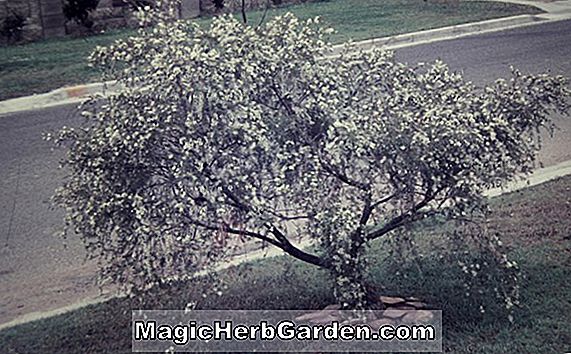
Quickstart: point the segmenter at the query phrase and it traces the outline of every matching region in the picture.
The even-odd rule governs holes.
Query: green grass
[[[437,4],[431,1],[417,0],[327,0],[270,10],[269,17],[289,11],[304,19],[321,16],[327,24],[339,31],[331,38],[335,42],[341,42],[350,39],[358,40],[404,33],[507,16],[537,13],[541,11],[536,8],[513,4],[477,1],[462,1],[457,5]],[[129,29],[89,37],[60,39],[0,48],[0,100],[37,93],[41,93],[64,86],[99,81],[98,72],[88,67],[86,59],[95,46],[108,44],[119,38],[125,37],[135,33]],[[256,23],[262,12],[258,11],[250,13],[251,23]],[[204,18],[197,21],[202,24],[207,24],[210,19]]]
[[[371,249],[370,255],[373,260],[371,277],[385,295],[417,296],[443,312],[444,353],[563,353],[571,348],[570,318],[571,308],[571,284],[568,278],[571,266],[571,176],[491,200],[493,215],[490,225],[491,229],[500,233],[511,249],[510,256],[519,262],[524,278],[521,284],[521,305],[515,313],[515,322],[511,325],[506,314],[492,297],[485,294],[466,297],[462,289],[463,275],[458,267],[433,257],[424,257],[419,268],[413,265],[399,267],[400,276],[386,258],[382,243],[376,243]],[[183,309],[189,297],[200,295],[206,280],[197,279],[151,294],[141,304],[125,299],[117,299],[51,318],[17,326],[0,332],[0,350],[4,353],[130,353],[130,309],[145,308]],[[222,279],[229,287],[222,296],[209,297],[198,305],[202,309],[316,309],[332,303],[331,283],[324,271],[286,257],[280,257],[243,265],[223,271]],[[418,230],[419,237],[436,234],[438,228],[433,226],[428,230]],[[477,304],[484,304],[487,310],[484,314],[478,312]]]

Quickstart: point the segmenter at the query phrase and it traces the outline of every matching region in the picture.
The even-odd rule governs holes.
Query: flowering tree
[[[170,21],[151,11],[156,27],[143,29],[139,35],[96,50],[91,59],[125,87],[102,103],[94,99],[85,106],[86,125],[79,129],[63,129],[57,140],[70,149],[66,159],[70,178],[58,192],[57,201],[67,209],[68,224],[83,237],[93,255],[101,257],[104,277],[139,290],[212,265],[226,256],[226,237],[258,239],[300,260],[331,270],[336,279],[336,296],[345,306],[352,306],[366,302],[364,251],[368,243],[433,214],[455,219],[484,207],[483,190],[500,185],[533,167],[541,128],[551,129],[550,111],[567,112],[565,80],[560,77],[523,75],[514,70],[512,78],[478,89],[438,61],[427,65],[409,66],[395,61],[390,51],[361,52],[348,47],[338,56],[325,58],[330,46],[324,39],[329,31],[319,26],[317,19],[301,22],[289,13],[255,29],[229,16],[216,17],[208,30],[186,21]],[[312,238],[322,251],[314,253],[296,246],[299,237]]]

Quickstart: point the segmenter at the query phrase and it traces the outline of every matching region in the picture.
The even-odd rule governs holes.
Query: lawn
[[[416,296],[428,302],[431,307],[443,311],[444,352],[459,353],[562,353],[571,350],[571,319],[571,284],[567,278],[570,270],[571,224],[571,176],[491,199],[492,216],[488,224],[492,230],[501,234],[510,251],[510,256],[518,262],[524,276],[521,286],[521,306],[516,310],[514,324],[509,322],[505,313],[490,295],[474,295],[466,298],[462,285],[464,279],[460,268],[448,262],[439,261],[437,257],[425,257],[421,263],[399,268],[397,273],[387,260],[387,254],[382,243],[375,243],[369,254],[373,264],[371,274],[376,283],[382,285],[382,293],[386,295]],[[206,280],[196,279],[149,296],[143,305],[124,299],[117,299],[51,318],[0,331],[0,347],[3,353],[130,353],[130,308],[160,308],[183,309],[188,299],[187,295],[200,294]],[[331,285],[323,271],[286,257],[279,257],[260,261],[225,270],[222,275],[228,286],[223,295],[208,298],[198,305],[203,309],[318,309],[333,302],[330,291]],[[431,225],[416,231],[420,238],[439,233],[439,225]],[[487,312],[480,313],[477,306],[483,302]]]
[[[423,0],[326,0],[317,2],[270,10],[270,16],[290,11],[304,19],[321,16],[326,23],[339,31],[331,38],[335,42],[340,42],[350,39],[358,40],[404,33],[495,18],[524,14],[530,14],[542,12],[536,8],[528,6],[495,2],[475,1],[462,1],[456,5],[446,5]],[[51,40],[23,45],[0,48],[0,100],[49,91],[64,86],[98,81],[98,72],[87,65],[86,58],[95,46],[108,44],[116,40],[133,34],[133,30],[124,30],[88,37]],[[251,23],[256,23],[262,12],[250,12]],[[196,21],[203,25],[207,25],[210,19],[202,18]]]

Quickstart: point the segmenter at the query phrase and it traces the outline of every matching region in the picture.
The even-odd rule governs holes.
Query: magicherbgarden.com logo
[[[132,336],[133,351],[141,352],[154,351],[232,352],[253,351],[280,352],[310,352],[315,350],[333,352],[357,351],[361,352],[404,351],[440,351],[442,347],[441,311],[422,311],[422,316],[417,316],[417,311],[395,310],[358,312],[352,311],[336,311],[334,316],[329,315],[324,318],[313,317],[302,311],[133,311],[132,322],[133,338]]]

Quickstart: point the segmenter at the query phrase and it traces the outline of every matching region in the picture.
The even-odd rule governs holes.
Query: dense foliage
[[[56,198],[67,210],[67,222],[85,240],[93,256],[101,257],[104,278],[140,290],[211,266],[224,258],[235,239],[255,239],[279,248],[294,257],[332,271],[337,281],[336,297],[347,306],[366,302],[364,251],[368,243],[435,214],[448,219],[462,219],[486,209],[482,191],[502,184],[533,169],[541,128],[552,129],[550,111],[567,112],[565,79],[543,75],[524,75],[514,69],[512,77],[483,88],[477,88],[439,61],[412,66],[397,62],[391,52],[378,50],[363,52],[349,46],[338,56],[324,58],[330,47],[325,39],[328,32],[315,19],[303,23],[290,14],[276,18],[255,29],[227,15],[215,18],[207,30],[185,21],[167,21],[165,15],[151,11],[142,19],[158,24],[128,39],[94,52],[92,61],[125,86],[120,93],[109,96],[102,105],[94,99],[85,105],[86,124],[80,129],[64,129],[57,140],[69,148],[66,163],[70,176]],[[323,251],[314,253],[295,246],[299,240],[311,238]]]

